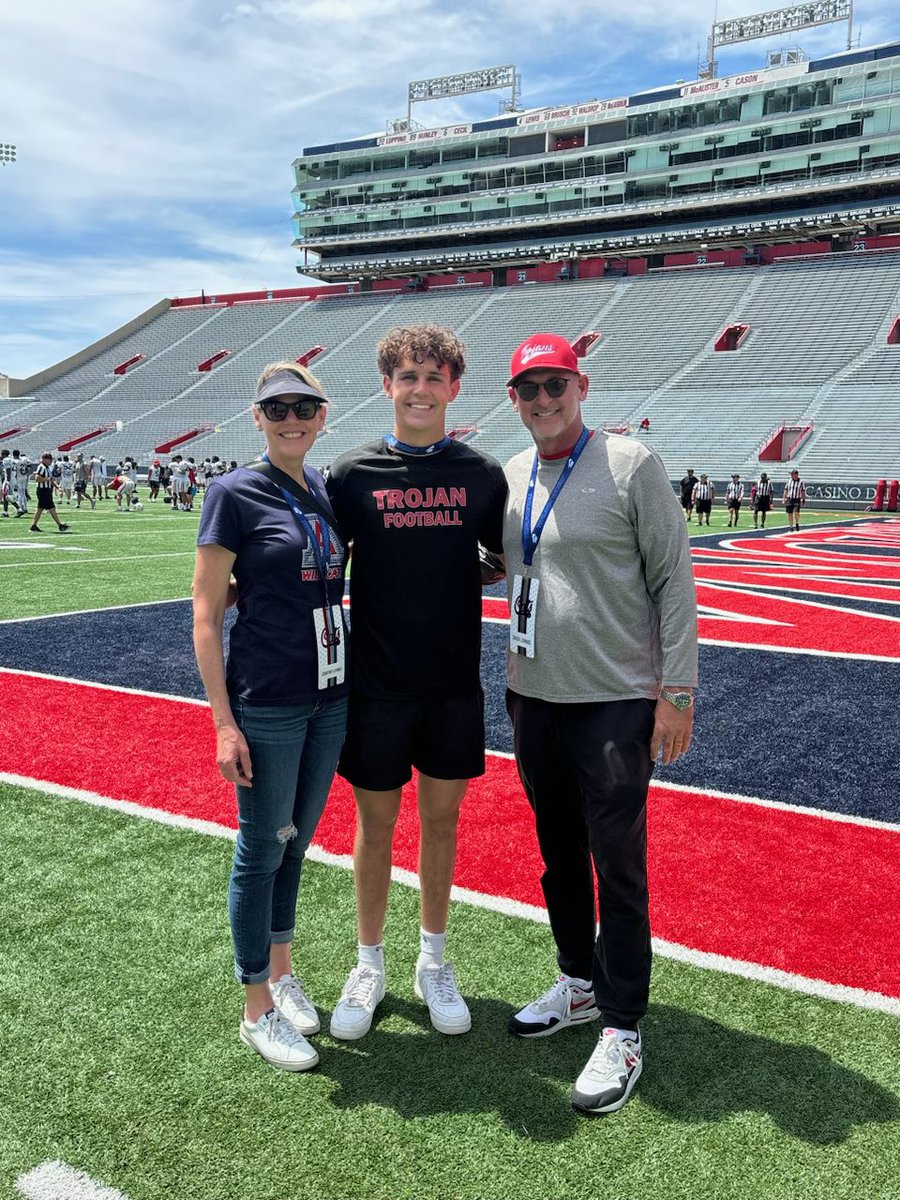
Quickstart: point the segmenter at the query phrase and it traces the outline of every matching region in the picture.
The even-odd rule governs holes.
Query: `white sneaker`
[[[415,994],[427,1004],[432,1025],[440,1032],[451,1035],[467,1033],[471,1028],[471,1016],[465,1001],[461,995],[456,984],[452,964],[446,963],[439,966],[434,964],[416,967]]]
[[[293,975],[288,974],[275,981],[270,981],[270,989],[277,1009],[294,1027],[298,1032],[307,1037],[320,1031],[321,1025],[317,1011],[304,992],[302,982]]]
[[[385,974],[367,965],[357,965],[350,973],[330,1021],[330,1032],[333,1037],[342,1040],[355,1040],[364,1036],[370,1029],[376,1007],[383,998],[385,991]]]
[[[569,1026],[588,1022],[598,1019],[600,1015],[592,989],[586,981],[577,981],[563,973],[545,993],[509,1018],[508,1028],[511,1033],[523,1037],[538,1037],[547,1036]]]
[[[629,1039],[621,1040],[614,1029],[604,1028],[597,1045],[576,1082],[571,1094],[571,1104],[579,1111],[591,1114],[600,1114],[616,1111],[625,1105],[642,1071],[642,1050],[640,1032],[636,1041]]]
[[[252,1023],[243,1018],[240,1027],[240,1040],[254,1049],[273,1067],[292,1072],[298,1072],[314,1068],[319,1063],[319,1055],[315,1049],[276,1008],[262,1015],[257,1021]]]

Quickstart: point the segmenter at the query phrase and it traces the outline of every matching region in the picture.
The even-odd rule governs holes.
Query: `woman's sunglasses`
[[[541,383],[528,380],[518,382],[512,386],[519,400],[525,402],[535,401],[542,387],[549,399],[557,400],[562,396],[568,387],[571,377],[551,377]]]
[[[289,410],[300,420],[307,420],[313,418],[321,406],[327,401],[305,396],[292,402],[288,402],[273,398],[259,401],[258,406],[268,420],[275,422],[285,421]]]

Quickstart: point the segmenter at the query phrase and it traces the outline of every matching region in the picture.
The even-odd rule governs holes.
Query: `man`
[[[159,494],[162,470],[159,459],[153,459],[148,469],[147,480],[150,493],[149,498],[151,502],[156,502]]]
[[[548,991],[510,1017],[509,1031],[524,1038],[548,1036],[576,1024],[599,1019],[603,1033],[572,1091],[572,1103],[581,1113],[609,1113],[624,1106],[643,1068],[639,1023],[647,1008],[651,962],[646,849],[646,804],[653,761],[674,762],[690,746],[697,667],[696,601],[687,529],[662,463],[649,448],[633,440],[586,429],[580,412],[590,384],[565,338],[537,333],[515,350],[508,384],[513,405],[537,447],[513,458],[506,467],[509,490],[504,536],[511,613],[507,705],[514,729],[514,749],[520,777],[535,815],[537,836],[545,867],[542,883],[561,974]],[[599,905],[595,905],[593,870],[598,880]]]
[[[15,485],[13,470],[13,462],[9,450],[4,448],[0,453],[0,502],[2,502],[3,517],[8,518],[9,514],[8,509],[10,500],[16,509],[16,516],[22,515],[18,507],[17,501],[14,495]]]
[[[694,469],[688,468],[684,477],[679,482],[681,505],[685,512],[686,519],[689,523],[693,512],[693,492],[697,481],[695,476]]]
[[[99,455],[95,454],[90,459],[89,467],[91,490],[91,494],[94,500],[104,499],[104,492],[106,483],[105,466],[105,462]]]
[[[87,495],[89,470],[88,466],[84,461],[83,453],[77,453],[75,459],[73,470],[74,491],[76,500],[75,507],[80,510],[83,499],[87,499],[90,503],[92,511],[96,506],[96,502],[92,497]]]
[[[53,454],[49,451],[42,453],[40,462],[37,466],[33,477],[37,490],[36,510],[33,522],[29,529],[33,532],[40,532],[39,521],[44,512],[48,513],[57,527],[58,532],[63,533],[69,529],[68,525],[61,522],[56,509],[54,499],[54,490],[58,490],[54,475]]]
[[[59,464],[60,470],[60,478],[59,487],[67,505],[71,504],[73,484],[73,465],[68,455],[63,455]]]
[[[127,463],[119,470],[113,479],[111,485],[116,497],[116,513],[131,512],[136,486],[135,481],[127,470]]]
[[[709,527],[712,504],[715,497],[715,487],[708,479],[707,474],[701,474],[699,481],[694,486],[692,494],[692,500],[697,512],[697,523],[702,526],[705,515],[707,527]]]
[[[744,485],[739,474],[735,473],[731,476],[731,480],[726,489],[726,501],[729,514],[728,527],[737,527],[740,511],[744,495]]]
[[[34,465],[26,454],[24,457],[16,447],[12,452],[10,468],[13,482],[15,486],[16,493],[14,502],[17,508],[16,517],[26,515],[28,511],[28,484],[34,470]]]
[[[753,510],[754,528],[765,527],[767,515],[771,508],[773,493],[773,486],[766,472],[762,472],[755,487],[753,503]]]
[[[465,365],[463,347],[451,331],[432,324],[392,330],[377,346],[383,390],[393,403],[393,434],[341,456],[328,471],[327,488],[344,538],[352,543],[351,608],[353,635],[353,677],[347,738],[338,771],[352,784],[358,812],[354,857],[359,956],[331,1018],[331,1035],[350,1041],[366,1035],[385,990],[383,932],[389,891],[393,834],[404,786],[416,768],[420,837],[421,930],[414,988],[427,1005],[433,1027],[446,1034],[463,1034],[471,1028],[471,1016],[444,955],[448,907],[455,862],[459,810],[470,779],[484,773],[483,696],[480,683],[481,593],[479,546],[501,554],[506,485],[499,463],[446,436],[446,411],[458,394]]]
[[[793,469],[790,473],[790,478],[785,485],[783,499],[788,520],[788,531],[800,531],[800,515],[801,507],[806,501],[806,489],[797,469]]]

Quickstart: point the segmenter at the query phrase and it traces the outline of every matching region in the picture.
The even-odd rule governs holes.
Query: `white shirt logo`
[[[537,356],[541,356],[547,354],[554,354],[555,348],[550,345],[532,345],[522,351],[520,357],[520,361],[523,366]]]

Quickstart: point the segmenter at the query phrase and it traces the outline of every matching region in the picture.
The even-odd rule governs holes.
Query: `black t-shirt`
[[[481,638],[481,584],[478,545],[502,554],[502,532],[507,485],[499,463],[465,444],[454,442],[430,456],[414,456],[390,451],[382,440],[345,453],[332,466],[325,484],[343,534],[353,543],[350,582],[354,659],[352,690],[361,695],[396,698],[463,695],[478,688]]]
[[[680,489],[682,501],[690,501],[694,486],[698,481],[695,476],[687,475],[680,480]]]

